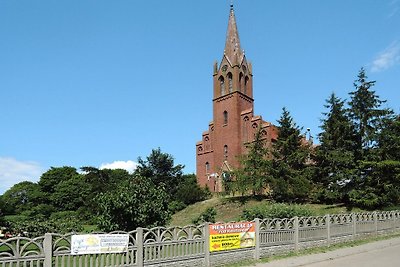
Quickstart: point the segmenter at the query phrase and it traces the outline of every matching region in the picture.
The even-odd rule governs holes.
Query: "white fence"
[[[71,255],[70,246],[72,233],[64,235],[53,233],[49,233],[37,238],[16,237],[5,240],[0,240],[0,267],[48,267],[52,266],[61,267],[66,267],[147,266],[217,266],[245,259],[255,259],[311,247],[327,245],[362,238],[367,235],[388,233],[400,229],[400,211],[361,213],[329,215],[314,217],[296,217],[289,219],[273,219],[255,220],[256,242],[255,247],[217,252],[209,252],[209,229],[208,224],[166,228],[160,227],[150,229],[142,228],[129,232],[129,241],[128,252],[111,254]],[[112,233],[126,233],[120,231]]]

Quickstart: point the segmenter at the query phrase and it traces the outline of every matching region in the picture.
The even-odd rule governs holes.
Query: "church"
[[[247,145],[254,141],[255,134],[259,128],[267,146],[271,146],[271,143],[277,138],[278,132],[277,127],[263,120],[261,116],[254,115],[253,82],[253,74],[251,62],[248,61],[241,47],[239,36],[233,5],[231,5],[226,36],[226,41],[221,62],[214,64],[213,71],[213,120],[209,123],[207,131],[203,132],[201,141],[196,143],[196,173],[199,185],[209,188],[211,192],[223,192],[223,179],[226,173],[240,167],[240,163],[239,156],[247,153]]]

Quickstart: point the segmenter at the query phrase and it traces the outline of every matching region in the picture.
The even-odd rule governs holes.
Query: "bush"
[[[207,199],[210,198],[211,194],[208,188],[203,188],[198,185],[197,180],[195,175],[189,174],[191,175],[184,175],[182,178],[183,181],[178,185],[176,195],[171,197],[185,204],[186,205],[194,204],[194,203],[202,201]]]
[[[250,221],[256,218],[262,219],[271,218],[291,218],[296,216],[300,217],[305,216],[303,217],[312,216],[316,214],[309,208],[305,206],[301,205],[296,205],[294,204],[290,205],[282,203],[274,203],[276,204],[271,204],[263,206],[259,206],[252,208],[245,209],[243,212],[242,217],[243,220],[248,220]]]
[[[181,210],[182,210],[188,206],[184,203],[184,202],[176,200],[173,200],[169,202],[168,207],[169,211],[173,214]]]
[[[209,207],[211,208],[208,208],[196,218],[193,221],[192,219],[192,223],[196,225],[201,223],[208,222],[215,223],[216,219],[215,218],[217,213],[214,207]]]
[[[24,218],[21,216],[13,218],[15,219],[9,222],[9,228],[13,234],[23,233],[27,233],[28,237],[35,237],[42,236],[46,233],[59,233],[63,234],[71,232],[79,232],[83,230],[80,222],[75,217],[71,217],[67,219],[57,219],[39,218],[41,217],[33,218]]]

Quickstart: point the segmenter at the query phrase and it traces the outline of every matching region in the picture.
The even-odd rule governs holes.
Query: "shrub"
[[[215,218],[217,213],[214,207],[209,207],[211,208],[208,208],[196,218],[193,221],[192,219],[192,223],[196,225],[201,223],[208,222],[215,223],[216,219]]]
[[[271,218],[291,218],[296,216],[300,217],[305,216],[303,217],[311,216],[315,215],[311,209],[306,206],[294,204],[291,205],[282,203],[274,203],[276,204],[271,204],[263,206],[259,206],[251,208],[245,209],[242,214],[242,219],[247,220],[253,220],[256,218],[262,219]]]

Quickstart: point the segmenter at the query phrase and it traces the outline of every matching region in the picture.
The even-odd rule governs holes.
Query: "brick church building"
[[[233,7],[231,4],[225,46],[223,56],[220,64],[215,63],[213,70],[213,120],[209,123],[208,130],[202,134],[202,140],[196,143],[196,172],[198,183],[202,186],[208,186],[212,192],[219,192],[223,191],[223,187],[222,180],[225,175],[224,173],[240,167],[239,156],[246,153],[246,146],[253,141],[256,132],[260,126],[262,134],[266,141],[266,145],[269,146],[273,140],[277,138],[277,128],[270,123],[263,120],[261,116],[254,116],[253,82],[252,67],[251,63],[247,60],[244,52],[241,48],[239,36]]]

